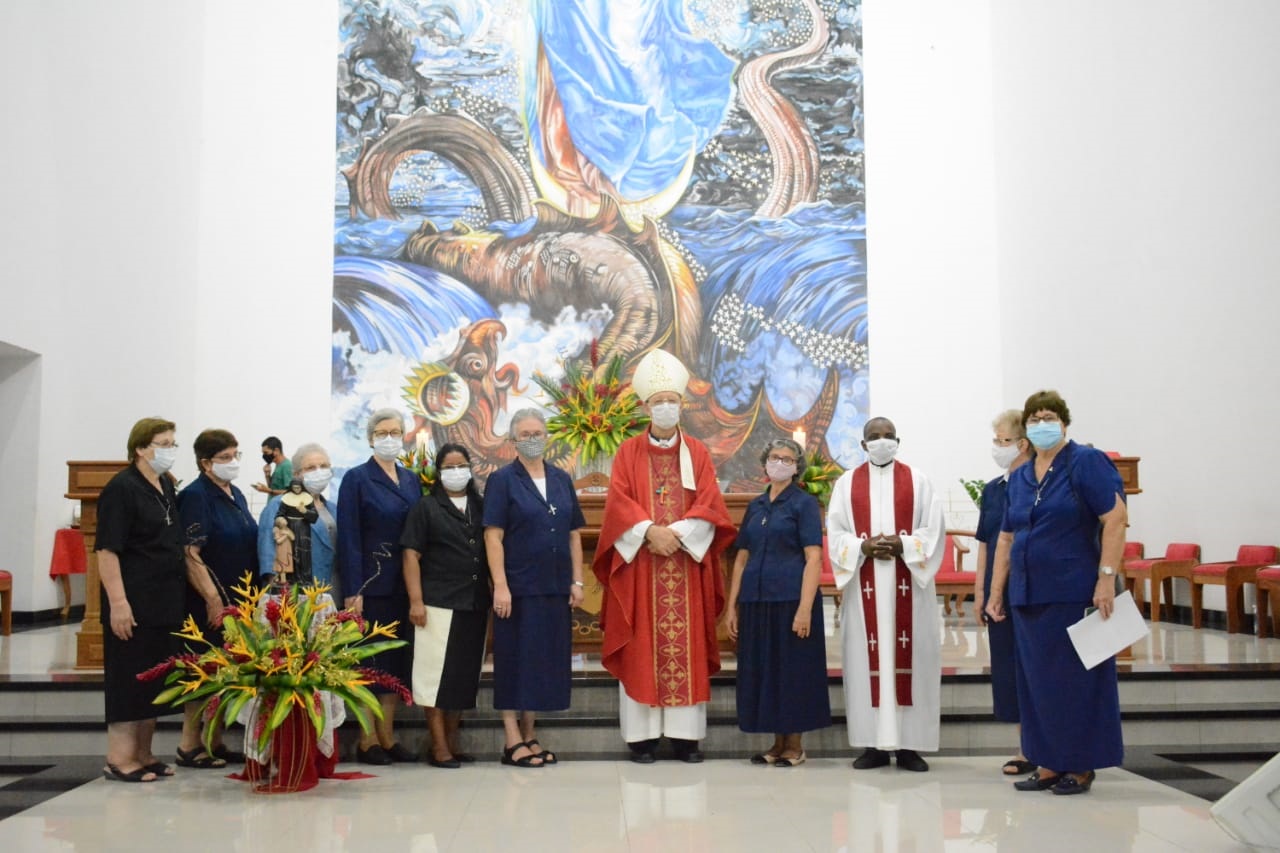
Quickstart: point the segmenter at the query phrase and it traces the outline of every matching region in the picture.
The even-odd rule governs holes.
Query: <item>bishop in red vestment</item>
[[[605,589],[600,619],[603,635],[603,666],[620,680],[621,729],[636,762],[651,763],[660,737],[671,738],[677,757],[692,763],[702,760],[697,743],[705,734],[711,675],[721,668],[715,630],[725,595],[719,554],[735,537],[706,447],[678,429],[680,405],[689,374],[676,357],[658,349],[644,356],[632,381],[651,418],[650,430],[623,443],[615,458],[593,570]]]

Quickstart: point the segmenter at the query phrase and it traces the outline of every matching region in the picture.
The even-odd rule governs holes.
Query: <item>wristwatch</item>
[[[1104,565],[1105,566],[1100,566],[1098,572],[1100,576],[1108,576],[1106,577],[1114,576],[1116,573],[1114,568],[1110,566]]]

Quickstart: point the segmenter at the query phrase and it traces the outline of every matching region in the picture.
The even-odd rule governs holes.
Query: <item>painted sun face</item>
[[[421,363],[410,376],[408,384],[403,388],[405,398],[417,413],[434,423],[444,426],[452,425],[461,419],[469,407],[471,394],[463,377],[441,362]],[[485,365],[463,365],[469,370],[484,371]],[[484,360],[478,354],[477,359]]]

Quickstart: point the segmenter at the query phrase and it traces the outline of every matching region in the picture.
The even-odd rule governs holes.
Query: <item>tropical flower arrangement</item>
[[[815,449],[805,457],[803,468],[799,472],[799,486],[816,497],[824,508],[827,506],[834,484],[844,472],[844,469],[831,459],[825,456]]]
[[[418,478],[423,496],[429,494],[436,480],[436,470],[427,446],[420,444],[398,457],[398,461]]]
[[[588,361],[566,361],[564,375],[558,382],[535,372],[533,379],[551,399],[551,405],[557,413],[547,420],[548,439],[563,443],[578,454],[579,464],[589,463],[598,457],[612,457],[626,439],[641,432],[649,422],[640,407],[640,402],[629,383],[622,381],[623,357],[615,354],[600,373],[598,341],[592,340]]]
[[[266,750],[273,735],[295,707],[306,713],[319,738],[326,729],[326,709],[320,693],[325,690],[341,698],[366,733],[372,730],[371,717],[382,718],[380,701],[366,686],[372,683],[395,691],[408,703],[410,696],[395,677],[360,663],[379,652],[406,645],[393,634],[397,623],[369,625],[354,611],[335,612],[322,598],[330,588],[322,585],[288,589],[278,597],[252,584],[252,574],[245,573],[240,585],[231,587],[241,601],[222,612],[223,644],[213,644],[190,615],[176,636],[205,649],[176,656],[137,676],[141,682],[164,677],[167,687],[153,702],[175,706],[204,699],[201,711],[205,748],[212,750],[212,737],[219,724],[230,724],[253,700],[261,701],[253,734],[260,750]]]

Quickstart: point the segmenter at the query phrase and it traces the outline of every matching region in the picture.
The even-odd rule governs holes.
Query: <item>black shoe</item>
[[[394,762],[391,756],[379,744],[375,744],[368,749],[364,750],[357,747],[356,756],[358,762],[373,765],[384,766],[393,764]]]
[[[632,742],[627,743],[631,753],[630,758],[632,762],[640,764],[653,764],[656,760],[656,749],[659,742],[658,738]]]
[[[445,769],[456,769],[461,768],[462,762],[456,757],[452,757],[448,759],[438,759],[429,754],[427,760],[428,764],[433,767]]]
[[[1083,779],[1078,780],[1069,773],[1060,774],[1051,790],[1054,795],[1069,795],[1082,794],[1089,791],[1096,776],[1095,771],[1089,771],[1083,775]]]
[[[888,752],[873,748],[866,748],[860,757],[854,760],[852,768],[862,770],[869,769],[873,769],[886,766],[890,763],[890,757]]]
[[[928,764],[918,753],[913,750],[903,749],[896,750],[896,764],[901,769],[914,772],[927,772],[929,768]]]
[[[705,757],[699,748],[699,741],[693,740],[670,738],[676,759],[686,763],[702,763]]]
[[[1053,787],[1058,784],[1062,778],[1060,774],[1044,777],[1037,771],[1027,778],[1013,783],[1013,787],[1019,791],[1036,791],[1045,790]]]
[[[393,762],[400,763],[416,763],[419,759],[418,755],[408,750],[399,743],[395,743],[391,748],[385,750],[386,753]]]

